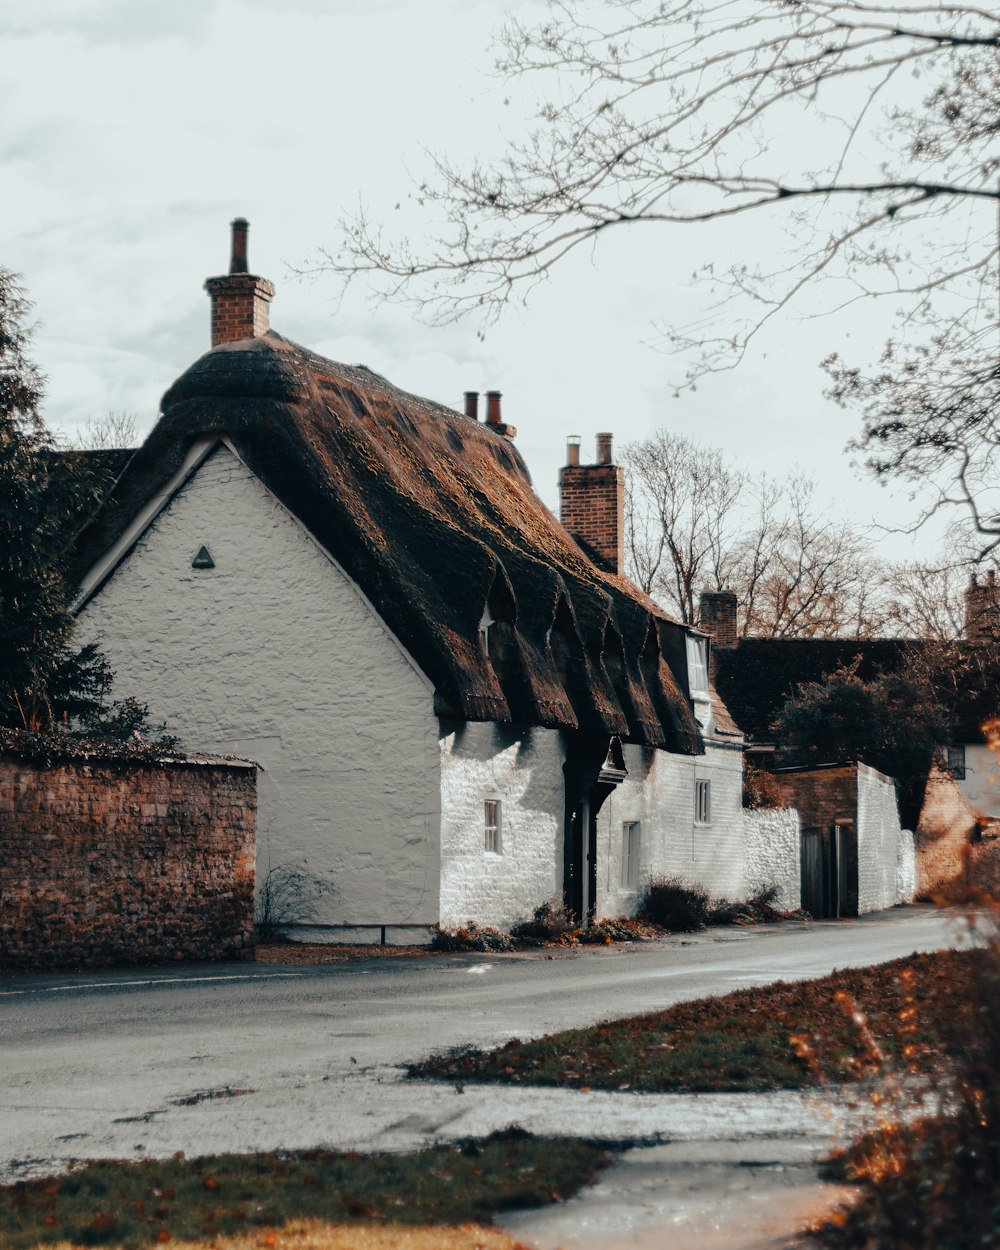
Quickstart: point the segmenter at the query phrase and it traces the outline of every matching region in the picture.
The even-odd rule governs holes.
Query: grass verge
[[[32,1250],[60,1245],[121,1247],[130,1250],[172,1242],[197,1243],[210,1241],[217,1247],[366,1246],[407,1244],[374,1235],[391,1226],[425,1226],[436,1231],[411,1238],[414,1247],[447,1246],[439,1226],[475,1225],[474,1233],[500,1210],[541,1205],[570,1195],[590,1180],[609,1158],[599,1145],[571,1138],[538,1138],[519,1130],[508,1130],[485,1139],[405,1154],[369,1154],[316,1151],[135,1162],[95,1161],[57,1178],[20,1182],[0,1188],[0,1247],[4,1250]],[[491,1244],[471,1237],[454,1245]],[[349,1238],[336,1230],[356,1226]]]
[[[681,1004],[665,1010],[563,1032],[527,1042],[515,1040],[494,1051],[464,1050],[433,1056],[409,1067],[409,1076],[466,1081],[495,1081],[620,1090],[757,1091],[814,1086],[825,1081],[851,1080],[881,1072],[885,1057],[904,1054],[931,1057],[946,1051],[962,1020],[972,1027],[974,1007],[966,991],[972,966],[983,953],[946,951],[928,955],[916,955],[874,967],[846,970],[811,981],[775,984]]]

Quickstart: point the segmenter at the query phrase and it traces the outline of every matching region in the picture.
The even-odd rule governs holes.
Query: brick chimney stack
[[[597,436],[597,464],[585,465],[579,464],[579,440],[575,435],[567,441],[567,463],[559,472],[560,506],[560,519],[573,537],[597,565],[609,572],[620,573],[623,568],[624,516],[624,475],[621,467],[613,463],[613,434],[600,432]]]
[[[965,593],[965,639],[973,641],[996,640],[1000,635],[1000,595],[997,584],[995,570],[989,570],[985,582],[980,582],[975,573],[972,574],[970,584]]]
[[[231,224],[231,257],[229,274],[208,278],[204,285],[211,298],[211,346],[263,336],[269,331],[269,305],[275,293],[275,287],[271,282],[248,272],[247,246],[248,222],[243,218],[235,218]]]
[[[737,626],[737,613],[738,605],[737,596],[732,591],[702,592],[699,602],[699,629],[711,636],[716,647],[735,647],[738,641]]]

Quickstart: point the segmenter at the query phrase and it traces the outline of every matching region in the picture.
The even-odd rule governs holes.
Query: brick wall
[[[247,957],[252,951],[256,800],[256,771],[251,765],[185,762],[162,765],[115,761],[47,764],[11,755],[0,755],[0,966],[8,968],[78,967],[174,960]]]
[[[917,897],[926,898],[966,885],[967,849],[976,826],[975,815],[950,774],[935,768],[929,776],[917,829]]]
[[[774,780],[788,806],[797,810],[803,828],[821,828],[836,824],[852,824],[856,821],[858,796],[856,767],[852,764],[840,767],[774,773]]]

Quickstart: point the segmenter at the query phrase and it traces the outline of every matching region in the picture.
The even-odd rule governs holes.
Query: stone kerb
[[[204,757],[175,757],[156,761],[93,757],[53,761],[4,752],[0,756],[0,968],[35,969],[245,957],[252,955],[256,808],[256,767],[248,763]]]

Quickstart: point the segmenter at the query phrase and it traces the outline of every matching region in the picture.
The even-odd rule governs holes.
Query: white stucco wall
[[[538,728],[518,730],[486,723],[466,722],[459,727],[443,724],[440,736],[441,815],[441,919],[443,925],[456,925],[469,921],[504,928],[529,917],[537,906],[562,893],[564,804],[563,750],[559,731]],[[485,800],[501,800],[501,853],[485,851]]]
[[[772,886],[778,889],[775,905],[784,910],[797,910],[801,905],[801,843],[799,814],[793,807],[776,809],[744,810],[746,837],[746,892],[749,896],[756,891]]]
[[[964,779],[957,782],[960,792],[973,807],[982,814],[1000,816],[1000,755],[984,744],[967,744],[965,750],[966,767]]]
[[[724,746],[708,741],[704,756],[683,756],[627,744],[623,752],[629,776],[606,800],[598,816],[597,916],[629,915],[634,912],[644,883],[654,876],[671,876],[704,887],[715,897],[740,898],[745,892],[745,841],[742,802],[742,752],[739,746]],[[640,890],[633,892],[621,888],[622,827],[625,822],[639,820],[641,829]],[[695,780],[708,780],[711,784],[711,819],[707,825],[695,824]]]
[[[431,688],[352,582],[230,451],[220,446],[180,491],[81,614],[78,638],[98,640],[117,674],[116,695],[136,694],[192,750],[237,754],[259,761],[258,877],[270,866],[292,863],[328,887],[312,923],[363,926],[433,924],[438,918],[440,799],[438,731]],[[195,570],[190,563],[203,544],[215,562],[215,569]]]
[[[892,779],[865,764],[857,764],[858,799],[857,814],[858,867],[858,914],[893,907],[897,900],[897,864],[899,857],[899,841],[901,835],[895,789]]]

